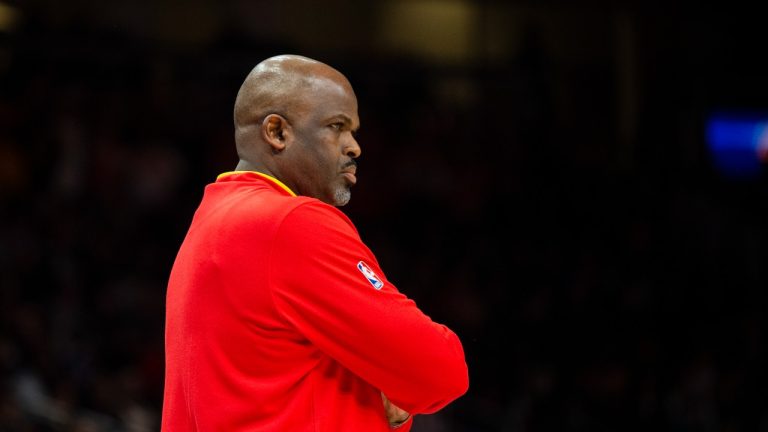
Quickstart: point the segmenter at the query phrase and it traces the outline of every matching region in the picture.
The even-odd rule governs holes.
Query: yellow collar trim
[[[216,181],[218,181],[224,177],[231,175],[249,173],[255,174],[264,178],[265,178],[278,185],[292,196],[297,196],[291,189],[279,180],[269,175],[255,171],[232,171],[226,172],[221,174],[217,176]]]

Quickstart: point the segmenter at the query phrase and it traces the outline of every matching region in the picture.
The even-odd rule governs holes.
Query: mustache
[[[355,166],[353,167],[357,168],[358,164],[354,159],[350,159],[350,161],[346,163],[342,166],[342,169],[345,169],[351,166]]]

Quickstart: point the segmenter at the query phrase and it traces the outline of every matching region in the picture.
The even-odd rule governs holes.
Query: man
[[[240,161],[234,172],[222,174],[208,186],[171,271],[167,295],[166,340],[166,372],[162,427],[165,432],[203,431],[220,432],[255,431],[344,431],[369,432],[410,429],[414,414],[434,413],[467,391],[468,375],[462,346],[455,333],[426,316],[387,279],[370,250],[363,244],[352,222],[338,208],[349,201],[361,150],[353,135],[359,126],[356,97],[348,80],[332,67],[302,56],[283,55],[264,60],[249,73],[236,97],[234,114],[236,148]]]

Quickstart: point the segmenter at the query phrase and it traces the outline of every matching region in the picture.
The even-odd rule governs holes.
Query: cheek
[[[313,158],[315,159],[317,170],[325,175],[330,176],[334,175],[338,172],[340,160],[340,152],[338,149],[336,140],[326,139],[327,140],[318,141],[313,153]]]
[[[300,167],[301,175],[305,177],[316,186],[321,186],[336,179],[339,169],[339,165],[341,162],[341,152],[339,139],[339,135],[330,129],[322,129],[320,130],[315,130],[314,133],[301,134],[299,138],[302,153]]]

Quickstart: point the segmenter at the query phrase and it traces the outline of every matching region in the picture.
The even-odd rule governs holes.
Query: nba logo
[[[380,290],[384,285],[380,278],[371,270],[369,266],[362,261],[360,261],[357,265],[358,270],[362,273],[375,289]]]

